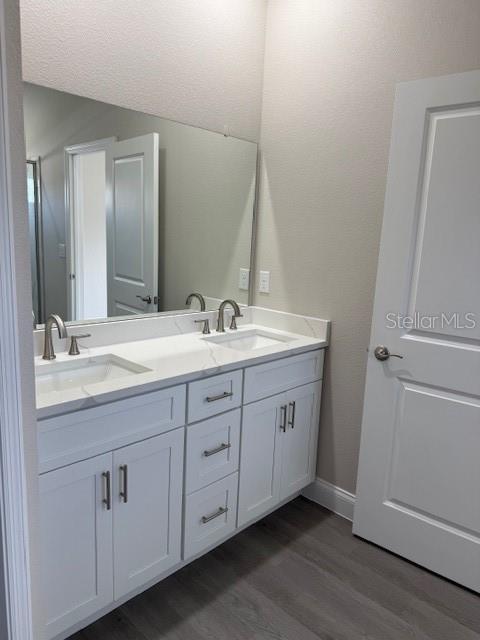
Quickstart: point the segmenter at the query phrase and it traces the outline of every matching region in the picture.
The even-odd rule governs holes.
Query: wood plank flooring
[[[70,640],[264,640],[408,640],[480,640],[480,597],[352,535],[351,523],[302,498],[298,498],[201,558],[70,638]]]

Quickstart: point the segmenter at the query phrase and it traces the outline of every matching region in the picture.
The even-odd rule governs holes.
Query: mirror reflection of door
[[[65,149],[67,160],[66,190],[67,194],[67,264],[69,318],[73,320],[145,313],[156,310],[158,279],[158,137],[156,133],[116,143],[115,137],[72,146]]]
[[[40,160],[26,160],[27,188],[27,200],[29,224],[31,264],[32,296],[32,306],[33,320],[34,324],[39,324],[44,322],[43,286],[43,275],[42,262],[43,258],[41,240],[42,236],[41,227],[41,216],[40,177]]]

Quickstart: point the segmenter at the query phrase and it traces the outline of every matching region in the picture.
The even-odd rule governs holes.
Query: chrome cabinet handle
[[[291,418],[289,419],[288,424],[293,430],[295,425],[295,420],[296,402],[294,401],[289,403],[289,406],[292,410],[291,414]]]
[[[206,399],[207,402],[212,402],[227,398],[233,396],[233,392],[226,392],[226,391],[221,394],[214,396],[207,396]]]
[[[396,354],[391,353],[387,347],[383,345],[380,345],[375,348],[374,353],[375,358],[380,361],[385,361],[389,359],[391,357],[395,357],[400,359],[404,359],[402,355]]]
[[[119,494],[124,503],[128,503],[128,465],[120,465],[119,469],[122,476],[122,488]]]
[[[206,516],[202,516],[201,521],[201,522],[205,524],[222,515],[228,512],[228,507],[219,507],[219,509],[214,513],[210,515]]]
[[[111,476],[110,471],[102,472],[102,477],[105,481],[104,497],[102,503],[106,505],[106,510],[111,510]]]
[[[287,405],[283,405],[280,407],[281,413],[280,429],[284,432],[286,432],[287,412]]]
[[[151,304],[152,302],[152,297],[149,295],[145,296],[137,295],[135,296],[140,299],[142,301],[148,304]]]
[[[211,450],[204,450],[203,454],[205,457],[209,457],[215,454],[230,448],[232,444],[228,443],[222,443],[222,444],[218,446],[218,447]]]

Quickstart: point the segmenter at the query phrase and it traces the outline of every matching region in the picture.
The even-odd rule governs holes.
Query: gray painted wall
[[[208,296],[218,298],[233,297],[243,304],[248,304],[248,292],[238,289],[239,268],[249,268],[257,150],[256,144],[216,133],[31,84],[25,84],[24,103],[27,158],[41,158],[46,313],[58,313],[67,319],[67,264],[65,258],[59,257],[58,244],[65,244],[64,167],[64,146],[115,136],[120,140],[154,132],[159,134],[160,158],[160,249],[160,283],[161,309],[168,310],[184,308],[186,296],[192,291],[199,291]]]
[[[350,491],[355,488],[365,371],[365,352],[369,339],[395,83],[404,80],[480,68],[480,1],[471,0],[269,0],[266,36],[261,143],[263,151],[262,190],[259,217],[257,268],[272,270],[271,295],[256,295],[256,304],[333,319],[332,347],[328,358],[321,423],[318,475]],[[132,2],[124,1],[122,11],[110,22],[112,1],[102,3],[102,8],[85,12],[83,2],[77,8],[57,1],[22,0],[24,33],[23,37],[26,79],[220,130],[225,122],[235,134],[254,138],[259,129],[265,2],[258,0],[147,2],[144,18],[134,16],[131,34],[127,33]],[[144,48],[135,50],[133,43],[146,40]]]
[[[328,357],[322,403],[318,476],[348,490],[355,490],[366,363],[380,235],[395,84],[400,81],[480,68],[480,2],[475,0],[270,0],[267,27],[261,147],[263,157],[262,190],[259,217],[257,268],[271,270],[272,294],[255,296],[258,305],[332,319],[332,342]]]

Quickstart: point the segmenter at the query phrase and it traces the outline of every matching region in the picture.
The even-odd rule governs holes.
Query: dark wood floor
[[[471,640],[480,638],[480,597],[353,536],[350,523],[302,498],[298,498],[276,512],[74,636],[69,640],[314,640],[320,638],[324,640]]]

